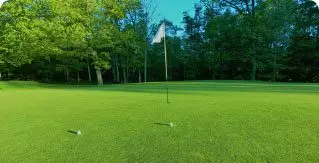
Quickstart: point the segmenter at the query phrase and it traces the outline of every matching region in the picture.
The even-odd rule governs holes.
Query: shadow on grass
[[[68,130],[66,131],[69,132],[69,133],[77,135],[77,132],[76,131]]]
[[[166,126],[171,126],[169,124],[161,123],[154,123],[155,125]]]

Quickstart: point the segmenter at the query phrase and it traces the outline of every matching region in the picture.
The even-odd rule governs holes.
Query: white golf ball
[[[170,127],[173,127],[174,126],[173,123],[170,123]]]
[[[76,131],[77,135],[81,135],[81,131],[77,131],[77,133]]]

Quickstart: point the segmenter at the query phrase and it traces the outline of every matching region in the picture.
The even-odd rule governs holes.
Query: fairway
[[[96,86],[71,86],[42,84],[30,82],[0,82],[0,162],[319,162],[319,85],[313,84],[305,84],[227,81],[196,81],[192,82],[180,82],[137,84]],[[166,103],[166,87],[169,88],[169,104]],[[82,131],[81,135],[72,134],[68,131]],[[169,122],[174,122],[174,127],[166,126]]]

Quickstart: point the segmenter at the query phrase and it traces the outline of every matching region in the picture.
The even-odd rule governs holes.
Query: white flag
[[[317,5],[318,9],[319,7],[319,0],[313,0]]]
[[[2,5],[2,4],[7,0],[0,0],[0,9]]]
[[[165,23],[163,23],[160,27],[152,42],[152,44],[156,43],[160,43],[165,36]]]

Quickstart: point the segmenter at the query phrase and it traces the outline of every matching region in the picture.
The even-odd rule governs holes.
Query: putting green
[[[195,81],[193,82],[178,82],[122,85],[108,85],[103,87],[91,86],[74,86],[50,85],[26,82],[0,82],[0,154],[0,162],[167,162],[319,162],[319,85],[313,84],[293,84],[277,83],[222,81],[218,82],[210,81]],[[166,104],[166,86],[170,90],[169,97],[170,103]],[[81,136],[67,131],[81,131]],[[167,126],[170,122],[174,123],[174,127]]]

